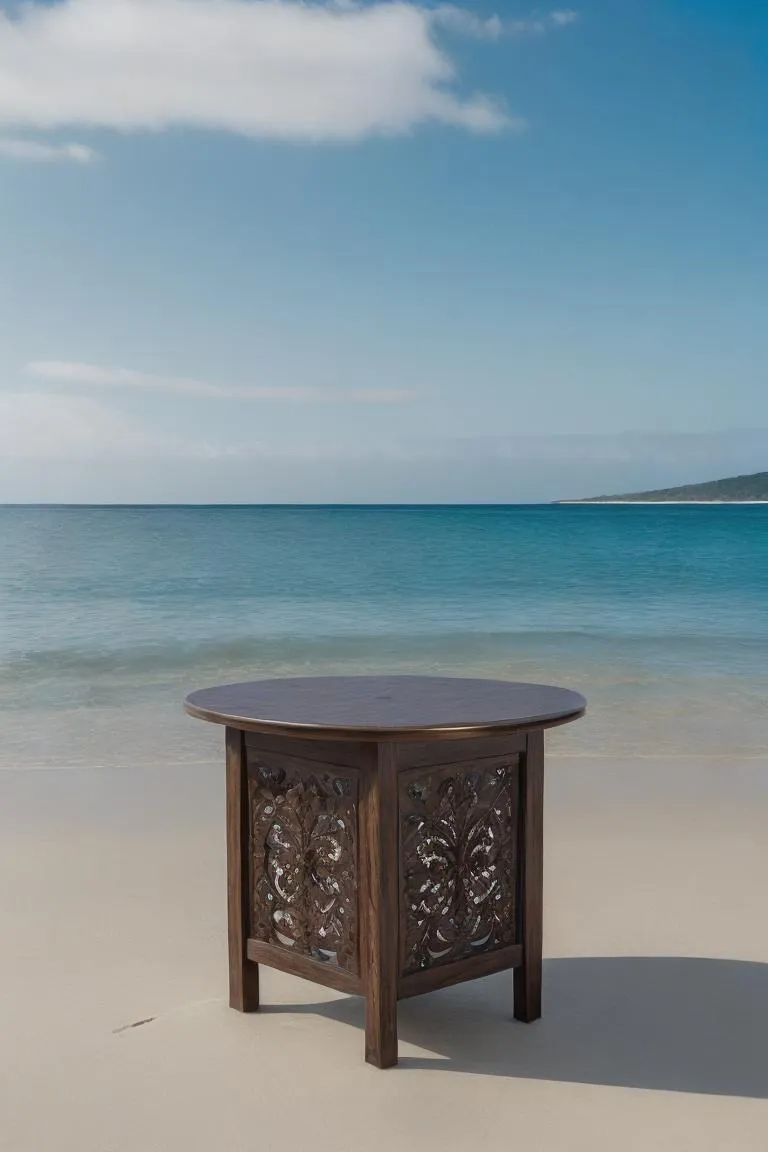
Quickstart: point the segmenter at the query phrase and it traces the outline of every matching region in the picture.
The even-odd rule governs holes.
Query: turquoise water
[[[550,680],[584,691],[592,704],[588,720],[556,736],[554,749],[584,755],[678,753],[764,755],[768,745],[768,506],[522,506],[514,507],[0,508],[0,766],[132,764],[156,757],[163,738],[173,759],[207,756],[213,732],[182,717],[178,700],[191,688],[234,678],[330,671],[418,671]]]

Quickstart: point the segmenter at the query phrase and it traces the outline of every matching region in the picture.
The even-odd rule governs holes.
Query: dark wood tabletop
[[[244,730],[316,739],[353,740],[450,739],[549,728],[577,719],[585,712],[586,700],[578,693],[558,687],[493,680],[407,676],[360,676],[356,677],[315,677],[267,680],[205,688],[190,694],[183,705],[190,716]]]

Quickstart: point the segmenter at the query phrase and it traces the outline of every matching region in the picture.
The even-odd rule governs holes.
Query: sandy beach
[[[768,0],[466,4],[449,0],[0,0],[0,1152],[768,1152],[768,345],[764,293],[768,256]],[[268,968],[263,958],[331,985]]]
[[[222,764],[124,770],[47,770],[0,773],[0,917],[3,945],[0,962],[0,1148],[5,1152],[120,1152],[308,1149],[356,1152],[360,1149],[528,1148],[543,1152],[578,1149],[763,1152],[768,1144],[768,923],[764,914],[768,870],[768,778],[761,760],[594,760],[553,756],[547,766],[544,1018],[531,1026],[511,1021],[511,974],[496,976],[400,1004],[400,1067],[383,1073],[363,1063],[361,1002],[262,967],[264,1009],[245,1017],[227,1008],[223,793]]]

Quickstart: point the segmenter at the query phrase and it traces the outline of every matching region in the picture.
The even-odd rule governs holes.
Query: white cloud
[[[0,158],[31,162],[58,162],[65,161],[83,164],[91,163],[98,158],[98,153],[91,148],[81,144],[72,143],[66,144],[50,144],[32,140],[4,137],[0,137]]]
[[[575,23],[578,18],[578,14],[575,10],[569,9],[564,9],[552,12],[549,17],[550,24],[555,27],[561,27],[568,26]]]
[[[251,401],[277,401],[297,403],[329,403],[386,404],[403,402],[413,398],[414,393],[405,389],[388,388],[368,389],[337,389],[301,387],[221,386],[194,379],[151,374],[125,369],[62,361],[38,361],[27,364],[25,371],[29,374],[52,382],[108,389],[135,389],[180,395]]]
[[[503,36],[520,37],[541,35],[554,29],[563,28],[575,23],[579,14],[573,9],[558,9],[542,15],[523,18],[503,19],[496,15],[482,17],[463,8],[448,4],[439,6],[432,11],[431,15],[434,22],[455,32],[481,39],[497,40]]]
[[[545,15],[538,17],[508,20],[503,23],[503,32],[508,35],[523,36],[542,35],[551,30],[565,27],[574,23],[579,15],[573,10],[556,10]]]
[[[500,102],[482,93],[460,94],[454,62],[436,42],[436,29],[446,16],[405,0],[392,0],[364,6],[334,3],[299,4],[296,0],[60,0],[52,4],[22,4],[11,13],[0,11],[0,125],[30,129],[55,129],[73,126],[133,130],[156,130],[184,126],[297,141],[355,140],[368,135],[404,133],[425,122],[438,122],[477,132],[492,132],[521,123],[508,115]],[[499,20],[480,21],[468,15],[463,28],[496,30]],[[462,21],[452,8],[455,26]]]
[[[151,455],[156,456],[179,455],[178,446],[147,429],[126,415],[87,397],[42,394],[0,393],[0,458],[57,460],[78,459],[117,455],[133,457]]]
[[[515,19],[504,21],[502,25],[502,31],[508,35],[521,36],[541,35],[553,29],[563,28],[572,24],[579,18],[576,10],[562,10],[553,11],[538,17]]]
[[[505,25],[499,16],[495,15],[485,18],[467,10],[447,3],[438,7],[432,11],[431,16],[435,24],[445,27],[455,32],[480,39],[497,39],[502,35]]]

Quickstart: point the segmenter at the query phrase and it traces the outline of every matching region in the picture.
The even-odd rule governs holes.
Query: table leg
[[[248,795],[246,753],[243,732],[227,727],[226,732],[226,799],[229,968],[230,1006],[242,1012],[256,1011],[259,1006],[259,980],[258,965],[248,960],[246,953],[249,924],[249,870]]]
[[[543,798],[544,732],[539,730],[528,734],[526,752],[521,758],[521,785],[522,831],[519,847],[519,866],[521,870],[521,940],[523,953],[521,966],[514,970],[514,1014],[517,1019],[528,1023],[541,1017],[543,880]]]
[[[390,742],[378,745],[376,758],[363,774],[361,859],[362,867],[361,911],[363,924],[362,945],[363,975],[366,999],[365,1060],[381,1069],[397,1064],[397,1002],[399,906],[398,895],[398,796],[395,748]]]

